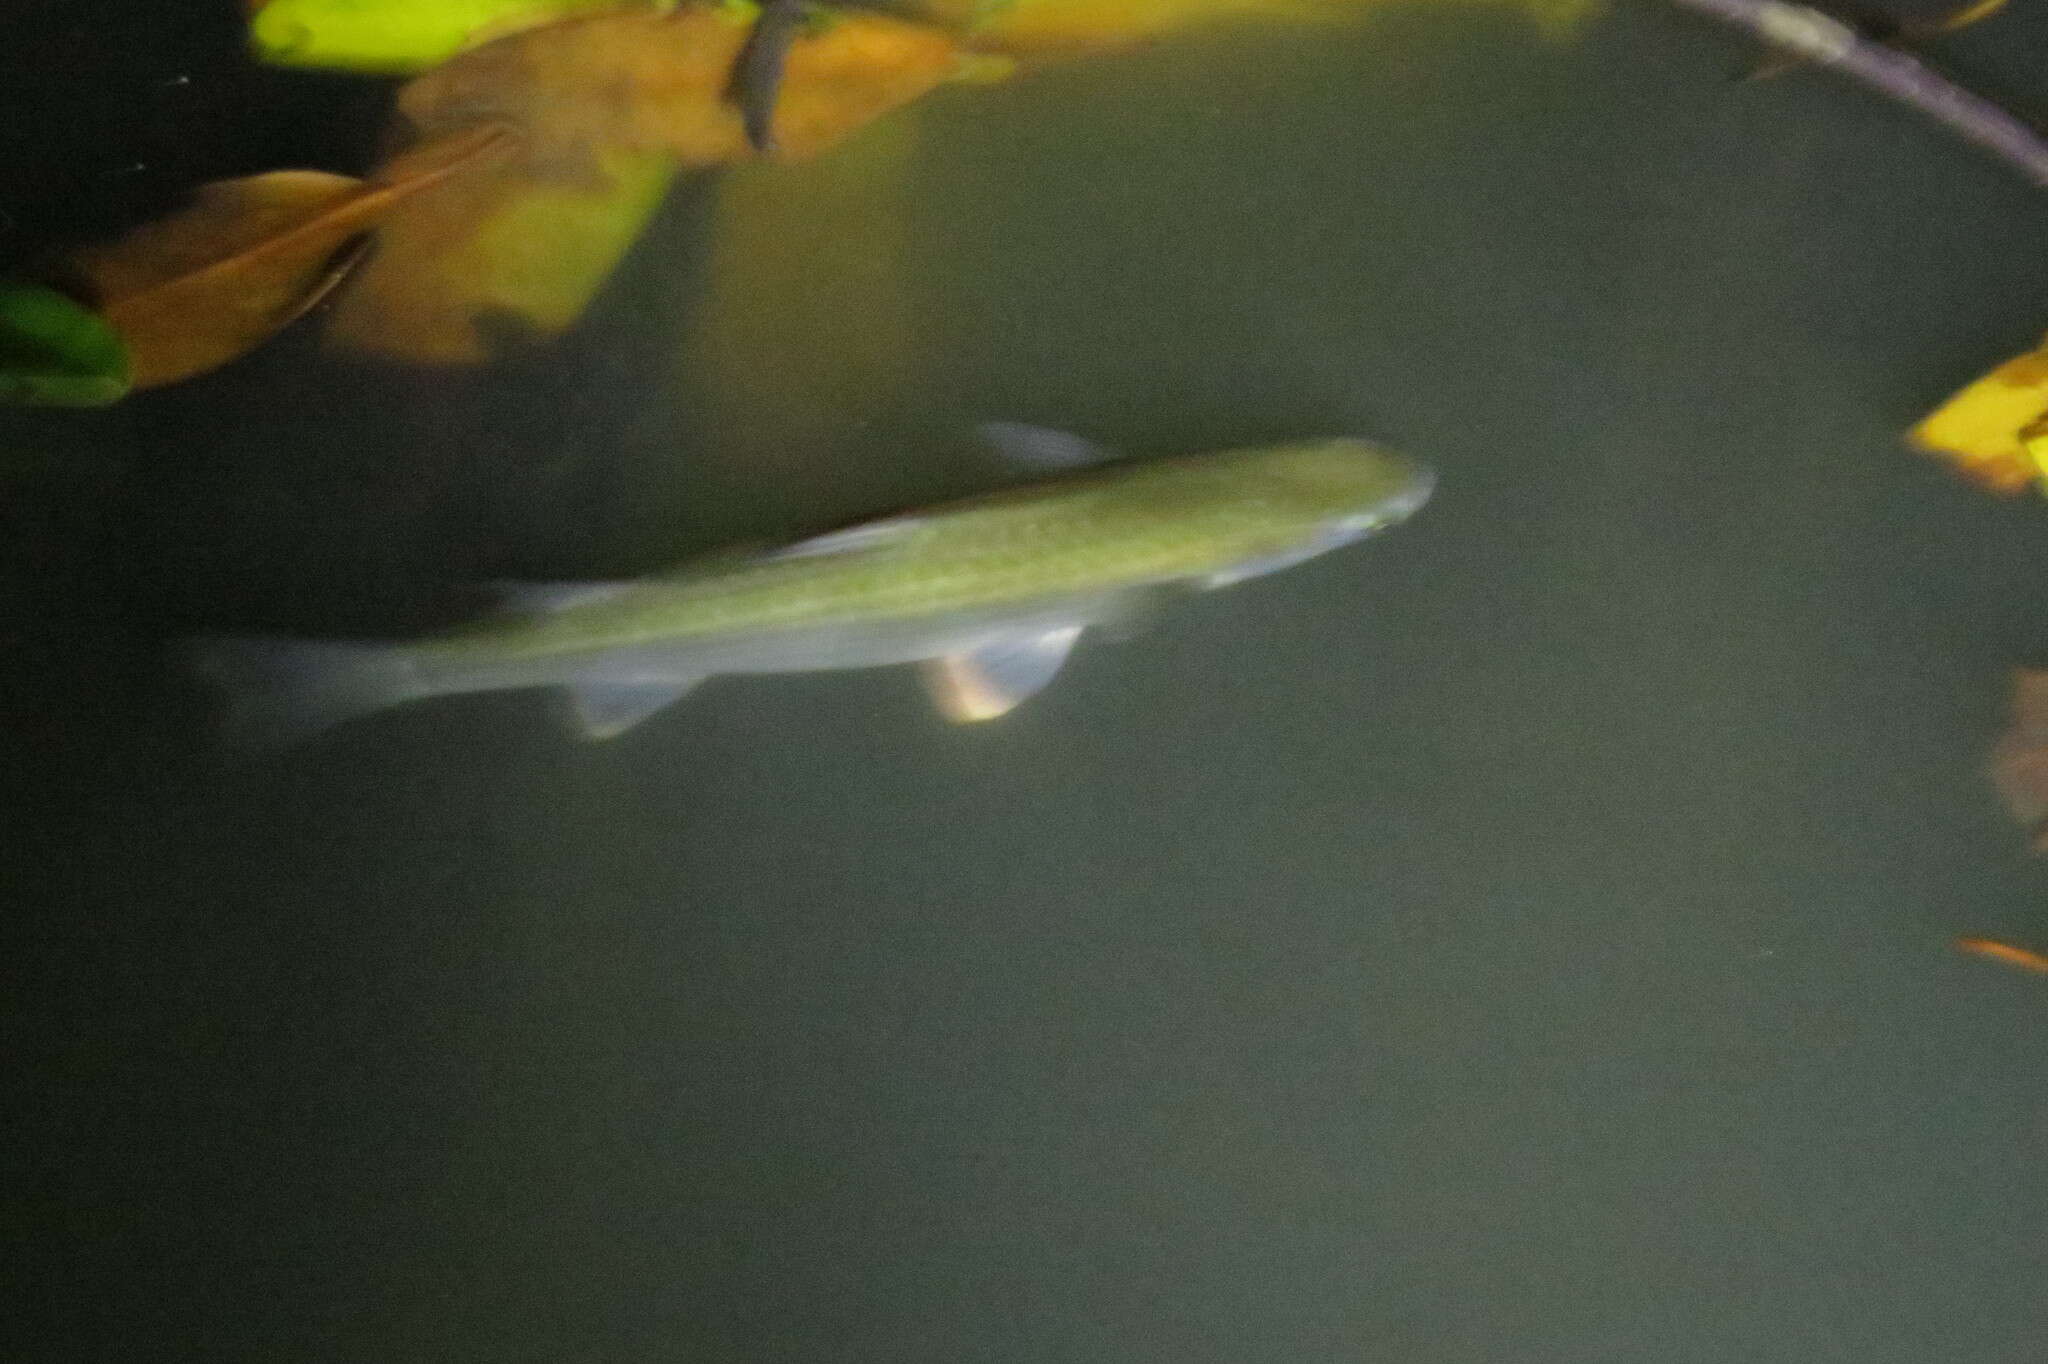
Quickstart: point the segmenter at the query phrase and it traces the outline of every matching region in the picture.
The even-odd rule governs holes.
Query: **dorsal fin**
[[[503,581],[489,584],[488,588],[491,598],[500,610],[508,614],[540,616],[618,596],[634,585],[625,581],[590,580],[586,581],[536,582]]]
[[[1022,469],[1039,472],[1071,471],[1088,468],[1111,460],[1114,456],[1089,440],[1073,433],[1021,423],[1007,422],[987,422],[977,428],[978,437],[1007,462]]]

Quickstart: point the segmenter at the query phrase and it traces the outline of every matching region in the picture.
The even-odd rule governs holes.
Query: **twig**
[[[808,21],[803,0],[764,0],[734,67],[726,98],[740,107],[747,139],[755,152],[765,155],[776,151],[773,123],[791,48]]]
[[[1999,155],[2039,187],[2048,188],[2048,142],[2033,129],[1995,105],[1955,85],[1912,56],[1861,35],[1844,23],[1805,6],[1774,0],[1672,0],[1676,4],[1748,30],[1767,43],[1824,67],[1834,68],[1931,117],[1964,138]]]

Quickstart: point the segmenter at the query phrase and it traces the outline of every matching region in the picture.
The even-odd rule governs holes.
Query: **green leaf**
[[[129,363],[125,345],[116,332],[97,314],[52,289],[29,285],[0,282],[0,403],[83,407],[109,405],[129,390]]]
[[[621,8],[671,8],[674,0],[270,0],[250,21],[250,42],[259,59],[274,64],[390,74],[416,73],[434,67],[475,42],[585,13]]]

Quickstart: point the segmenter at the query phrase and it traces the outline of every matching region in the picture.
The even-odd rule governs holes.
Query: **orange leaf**
[[[2048,974],[2048,957],[2032,950],[1996,940],[1978,937],[1957,937],[1952,944],[1958,949],[1971,954],[2038,973]]]
[[[392,164],[370,182],[314,171],[275,172],[202,186],[187,209],[137,229],[119,242],[77,253],[72,263],[91,286],[104,316],[129,346],[135,387],[165,385],[218,367],[249,351],[300,315],[337,283],[349,262],[336,266],[337,253],[376,224],[393,206],[448,175],[456,166],[507,148],[514,138],[506,127],[493,123],[438,142]]]

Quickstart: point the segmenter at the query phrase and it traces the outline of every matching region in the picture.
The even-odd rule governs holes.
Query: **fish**
[[[1118,460],[1079,436],[1011,423],[988,423],[980,434],[1012,463],[1042,475],[983,495],[872,520],[771,549],[715,551],[649,577],[626,581],[510,585],[497,612],[426,635],[387,640],[327,640],[270,636],[216,636],[187,642],[187,665],[225,694],[219,736],[232,747],[287,747],[361,716],[430,698],[529,688],[558,688],[585,737],[604,740],[626,733],[714,676],[828,671],[916,663],[940,712],[960,723],[1002,717],[1050,683],[1087,630],[1129,622],[1165,601],[1286,569],[1407,520],[1431,497],[1436,478],[1428,466],[1363,439],[1335,438],[1149,460]]]

